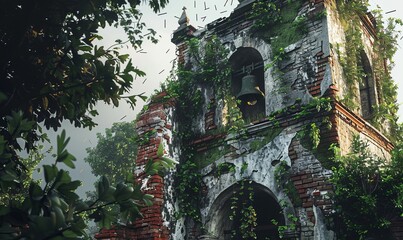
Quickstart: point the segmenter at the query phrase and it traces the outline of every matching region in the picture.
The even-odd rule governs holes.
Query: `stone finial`
[[[186,7],[183,7],[182,9],[183,11],[181,16],[178,21],[178,23],[180,26],[180,27],[184,26],[188,26],[189,24],[190,19],[189,18],[186,13]]]

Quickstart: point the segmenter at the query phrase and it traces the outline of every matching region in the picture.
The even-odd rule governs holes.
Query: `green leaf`
[[[54,165],[45,165],[43,166],[44,170],[44,174],[46,183],[48,183],[52,181],[56,178],[58,171],[57,167]]]
[[[115,97],[112,97],[111,99],[114,106],[117,107],[119,106],[119,98]]]
[[[130,55],[128,54],[122,54],[124,55],[119,55],[118,57],[121,62],[123,63],[128,59]]]
[[[14,181],[19,179],[17,173],[11,169],[10,170],[6,169],[6,170],[0,172],[0,179],[1,181],[10,182]]]
[[[99,200],[100,199],[102,199],[102,197],[105,193],[107,189],[105,189],[102,183],[102,181],[99,181],[97,185],[97,191]]]
[[[35,216],[31,216],[30,219],[31,220],[30,222],[29,229],[33,231],[35,235],[40,236],[39,234],[41,234],[41,237],[45,236],[50,232],[53,230],[57,230],[52,228],[56,225],[56,217],[53,221],[51,218],[52,217]]]
[[[64,129],[61,134],[57,136],[57,155],[56,162],[62,162],[68,166],[69,167],[74,169],[75,167],[74,163],[72,162],[76,160],[74,156],[71,154],[65,149],[70,140],[70,137],[66,138],[66,132]]]
[[[67,138],[66,140],[66,131],[63,129],[61,134],[57,136],[57,155],[61,155],[64,152],[65,148],[67,145],[70,139],[71,138]]]
[[[64,237],[68,238],[72,238],[76,239],[79,235],[75,232],[71,230],[65,230],[67,231],[63,231],[63,233],[62,233]]]
[[[153,205],[153,201],[152,201],[154,197],[153,195],[148,194],[144,194],[143,199],[144,203],[148,206],[152,206]]]
[[[52,187],[57,189],[61,184],[67,183],[71,182],[71,178],[68,172],[62,169],[58,171],[57,175]]]
[[[98,196],[99,200],[106,202],[110,202],[115,201],[114,193],[116,190],[114,187],[110,186],[109,180],[106,176],[102,176],[99,182],[98,183]],[[102,192],[100,195],[99,191],[103,191]]]
[[[85,230],[87,226],[88,225],[84,222],[83,218],[78,218],[80,219],[76,219],[75,222],[73,222],[71,226],[71,230],[77,234],[79,236],[87,236]]]
[[[73,181],[72,181],[68,183],[61,184],[57,189],[59,192],[63,193],[67,193],[67,192],[76,190],[80,185],[81,187],[81,181],[77,180]]]
[[[73,169],[75,168],[75,166],[73,162],[74,161],[76,160],[74,156],[71,154],[66,152],[67,154],[63,160],[62,161],[64,164]]]
[[[87,45],[82,45],[78,47],[78,50],[85,51],[83,52],[88,52],[92,50],[92,47]]]
[[[119,183],[117,186],[115,191],[114,194],[113,194],[116,200],[117,201],[121,201],[129,199],[132,195],[134,190],[132,187],[128,187],[127,185],[123,183]]]
[[[159,157],[159,158],[163,156],[164,154],[164,146],[162,141],[161,141],[158,147],[157,153],[157,157]]]
[[[37,201],[42,199],[43,195],[43,191],[41,187],[36,183],[35,182],[31,182],[31,184],[29,188],[29,192],[30,198]]]
[[[108,211],[106,209],[102,209],[100,213],[100,219],[98,221],[100,225],[101,228],[110,228],[114,220],[114,218],[112,214]]]
[[[56,220],[55,225],[58,228],[67,226],[66,225],[65,216],[63,212],[60,207],[56,206],[53,206],[52,208],[54,213],[55,213]]]

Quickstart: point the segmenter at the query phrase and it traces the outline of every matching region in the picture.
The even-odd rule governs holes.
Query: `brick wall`
[[[160,144],[164,144],[166,153],[168,150],[168,144],[170,140],[170,134],[172,126],[170,125],[168,117],[168,110],[174,103],[170,100],[164,101],[165,93],[162,93],[153,98],[153,101],[148,105],[148,109],[141,114],[137,121],[136,129],[137,129],[139,136],[142,140],[143,144],[138,147],[138,152],[136,160],[136,177],[137,183],[141,185],[144,193],[154,195],[153,206],[141,208],[141,212],[143,216],[137,219],[133,224],[123,228],[115,228],[108,230],[103,230],[95,236],[98,239],[104,239],[115,240],[122,239],[145,240],[168,240],[170,232],[164,222],[163,214],[164,200],[164,179],[161,175],[145,176],[143,170],[145,165],[150,161],[158,161],[157,151]]]

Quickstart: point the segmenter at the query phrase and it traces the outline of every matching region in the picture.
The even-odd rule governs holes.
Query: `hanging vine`
[[[243,179],[237,183],[239,190],[235,191],[231,199],[231,211],[230,220],[233,221],[233,226],[231,232],[231,239],[257,239],[257,235],[255,231],[255,227],[257,226],[257,215],[256,211],[253,206],[254,200],[254,190],[251,185],[252,181],[247,179]]]
[[[302,16],[298,16],[298,12],[302,5],[303,1],[301,0],[289,0],[285,1],[277,0],[257,0],[253,5],[251,13],[249,17],[255,21],[252,27],[251,32],[271,44],[274,58],[280,60],[284,57],[284,49],[289,45],[301,39],[303,35],[307,33],[306,23],[307,19]]]
[[[393,65],[393,57],[397,49],[397,40],[400,34],[396,29],[399,25],[402,26],[403,22],[399,19],[389,18],[386,27],[383,19],[382,10],[373,11],[376,24],[375,28],[376,34],[374,41],[372,59],[372,66],[374,78],[376,82],[379,104],[373,104],[373,113],[370,120],[373,125],[379,128],[393,140],[400,136],[391,135],[390,133],[396,132],[399,128],[397,121],[397,108],[398,110],[396,85],[391,77],[390,72]],[[336,4],[345,33],[345,49],[341,52],[340,45],[336,45],[336,49],[345,77],[346,85],[345,89],[346,93],[343,97],[342,101],[348,108],[358,110],[360,101],[358,91],[358,87],[367,73],[363,69],[360,63],[360,54],[363,50],[361,16],[366,16],[369,4],[367,0],[357,0],[353,1],[337,0]],[[379,124],[384,122],[388,123],[388,128]]]
[[[216,99],[224,99],[228,92],[230,81],[230,66],[227,58],[228,52],[217,37],[213,36],[202,45],[196,37],[187,42],[188,50],[188,57],[192,60],[185,64],[179,64],[173,76],[177,76],[177,80],[172,78],[163,88],[168,93],[167,97],[176,99],[176,114],[178,125],[177,124],[176,138],[181,151],[180,160],[177,171],[176,187],[180,208],[179,216],[189,217],[196,222],[200,222],[201,218],[198,206],[200,201],[202,180],[198,165],[195,160],[196,152],[192,143],[199,133],[195,132],[195,123],[197,119],[201,114],[205,100],[200,90],[203,85],[210,85],[215,92]]]

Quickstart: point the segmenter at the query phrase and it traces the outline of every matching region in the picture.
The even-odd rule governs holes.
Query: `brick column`
[[[137,121],[136,128],[142,143],[138,148],[138,152],[136,160],[136,170],[135,174],[137,183],[141,185],[144,193],[154,195],[153,206],[141,208],[141,212],[143,216],[139,218],[131,225],[124,228],[107,230],[103,230],[95,236],[98,239],[104,239],[115,240],[122,239],[145,240],[169,240],[169,229],[164,224],[163,214],[164,196],[164,179],[161,175],[145,176],[143,171],[146,164],[150,161],[158,161],[157,152],[160,143],[164,145],[166,154],[168,151],[168,144],[170,140],[171,128],[168,114],[173,102],[172,100],[164,101],[165,93],[163,92],[153,98],[152,102],[148,105],[148,109],[141,114]]]
[[[159,102],[165,95],[164,92],[156,97],[155,102],[150,104],[148,110],[141,115],[137,122],[137,132],[143,136],[149,135],[150,137],[149,141],[139,147],[139,149],[136,161],[136,168],[138,169],[137,178],[145,193],[150,194],[154,196],[154,203],[152,206],[142,209],[143,217],[138,219],[134,224],[134,228],[131,232],[130,239],[147,240],[169,240],[169,231],[167,227],[163,225],[164,220],[162,214],[164,199],[164,179],[159,175],[154,175],[148,178],[145,178],[144,173],[141,171],[148,162],[157,160],[157,150],[162,141],[166,148],[170,138],[169,134],[171,130],[171,126],[168,123],[168,118],[165,103]]]

